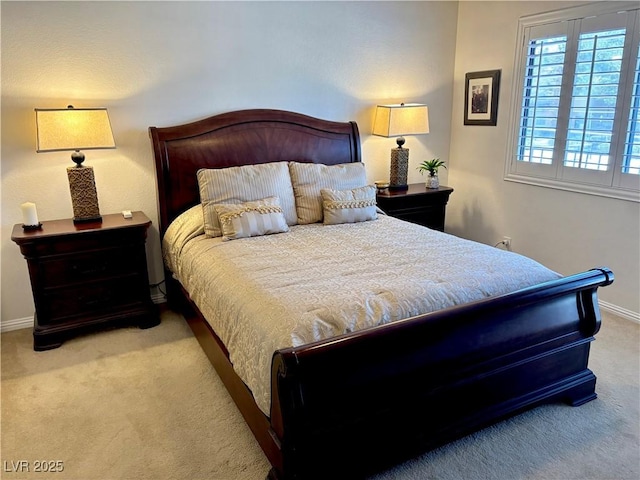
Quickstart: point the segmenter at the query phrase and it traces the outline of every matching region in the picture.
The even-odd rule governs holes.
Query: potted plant
[[[421,173],[428,172],[429,176],[427,177],[426,186],[428,188],[434,189],[439,188],[438,170],[440,167],[447,168],[444,161],[443,161],[438,158],[423,161],[418,168]]]

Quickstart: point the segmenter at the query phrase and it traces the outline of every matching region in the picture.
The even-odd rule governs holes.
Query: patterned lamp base
[[[407,182],[408,172],[409,149],[399,147],[391,150],[390,181],[389,190],[404,190],[408,188]]]
[[[93,168],[86,166],[78,166],[74,167],[68,167],[67,171],[70,187],[71,196],[74,215],[73,223],[79,223],[101,221],[102,218],[100,214],[94,176]]]

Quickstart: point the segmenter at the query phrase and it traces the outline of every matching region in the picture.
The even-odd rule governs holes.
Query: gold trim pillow
[[[236,204],[217,204],[213,205],[220,222],[223,241],[272,234],[288,232],[289,228],[277,197],[270,197],[261,200]]]
[[[324,224],[327,225],[362,222],[377,219],[376,198],[376,188],[372,185],[363,187],[346,190],[321,189],[321,193],[323,204]]]
[[[278,197],[286,220],[288,225],[295,225],[297,221],[295,200],[287,162],[272,162],[262,164],[216,169],[202,169],[197,172],[197,177],[203,211],[205,234],[210,237],[218,237],[222,235],[218,216],[212,205],[223,203],[232,204],[260,200],[269,197]]]
[[[367,185],[365,166],[360,162],[332,165],[308,163],[290,162],[289,167],[294,193],[298,224],[306,224],[319,222],[323,221],[323,208],[320,190],[324,188],[338,190],[350,189],[359,187],[363,187]]]

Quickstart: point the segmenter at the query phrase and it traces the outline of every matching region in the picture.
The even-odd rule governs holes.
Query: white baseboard
[[[157,304],[166,303],[167,300],[166,299],[165,295],[161,294],[153,294],[155,295],[151,295],[151,300],[152,298],[153,303]]]
[[[607,312],[612,313],[622,318],[632,321],[636,323],[640,323],[640,313],[631,311],[607,302],[600,300],[598,302],[602,310]]]
[[[631,311],[607,302],[599,300],[599,304],[602,310],[612,313],[622,318],[632,321],[636,323],[640,323],[640,313]],[[32,328],[34,320],[32,316],[19,319],[9,320],[1,323],[0,328],[0,332],[7,332],[24,328]],[[163,294],[151,295],[154,303],[158,304],[167,302]]]
[[[32,328],[34,324],[34,319],[31,315],[31,317],[27,317],[23,318],[10,320],[2,322],[0,326],[0,332],[7,332],[20,329],[27,328]]]
[[[23,318],[4,321],[0,324],[0,332],[7,332],[20,329],[27,328],[33,328],[34,322],[34,316],[26,317]],[[158,304],[165,303],[166,299],[164,295],[160,294],[156,294],[151,296],[153,303]]]

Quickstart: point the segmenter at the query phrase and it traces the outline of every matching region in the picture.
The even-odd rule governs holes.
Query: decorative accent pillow
[[[290,162],[289,167],[294,193],[298,224],[306,224],[319,222],[323,220],[322,198],[320,192],[323,188],[339,190],[349,189],[366,186],[367,184],[365,168],[364,164],[360,162],[332,165],[308,163]]]
[[[247,202],[239,204],[215,204],[213,206],[219,218],[222,234],[222,239],[224,241],[263,235],[287,232],[290,231],[277,197],[270,197],[264,199],[252,202]]]
[[[377,219],[376,196],[376,189],[373,185],[347,190],[320,189],[323,202],[324,224],[327,225],[362,222]]]
[[[205,234],[210,237],[217,237],[222,235],[219,219],[213,205],[221,203],[236,204],[244,202],[255,201],[269,197],[278,197],[283,213],[288,225],[295,225],[297,220],[295,200],[287,162],[273,162],[261,164],[217,169],[202,169],[197,172],[197,176],[203,212]]]

